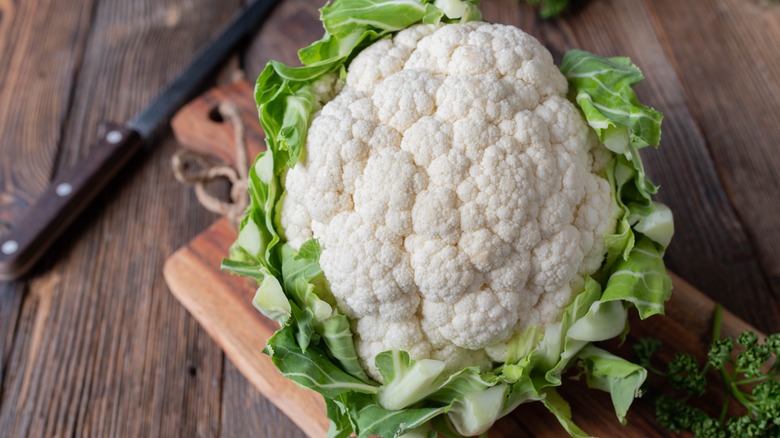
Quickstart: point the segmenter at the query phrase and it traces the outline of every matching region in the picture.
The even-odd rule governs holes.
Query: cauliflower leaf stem
[[[444,362],[428,359],[412,361],[407,352],[394,350],[382,353],[376,356],[377,366],[385,382],[378,394],[378,400],[381,405],[392,410],[400,410],[421,400],[437,390],[436,380],[443,373],[445,366]]]
[[[393,350],[377,354],[375,363],[384,382],[371,381],[357,356],[354,332],[356,325],[339,306],[320,264],[322,250],[317,240],[309,240],[296,249],[287,242],[279,220],[286,173],[306,154],[305,143],[314,112],[334,97],[320,94],[317,81],[328,75],[344,77],[347,67],[362,49],[417,23],[442,25],[481,19],[476,0],[337,0],[322,9],[325,37],[298,52],[304,66],[292,68],[271,60],[257,79],[255,93],[261,125],[266,133],[267,151],[258,157],[249,177],[250,205],[229,258],[222,263],[226,271],[256,279],[259,285],[254,304],[266,315],[278,321],[281,327],[269,340],[264,351],[285,376],[324,395],[333,437],[399,436],[408,433],[427,435],[435,431],[450,437],[485,433],[496,419],[528,401],[542,401],[572,436],[588,436],[574,422],[568,405],[555,390],[564,372],[573,366],[581,368],[590,387],[610,392],[618,419],[622,422],[646,374],[644,369],[589,344],[624,333],[628,308],[635,307],[642,318],[661,313],[672,286],[661,259],[673,232],[671,211],[651,199],[658,189],[647,179],[638,150],[660,142],[661,114],[639,102],[631,87],[642,79],[641,71],[626,58],[604,58],[578,50],[565,55],[561,70],[568,80],[570,96],[611,157],[603,171],[619,213],[615,229],[604,237],[606,257],[598,271],[585,278],[557,322],[541,327],[529,327],[507,342],[506,361],[486,371],[475,365],[450,371],[443,361],[428,359],[414,360],[407,351]]]

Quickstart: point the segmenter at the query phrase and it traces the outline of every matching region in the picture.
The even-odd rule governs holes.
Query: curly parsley
[[[749,331],[744,332],[735,339],[720,337],[722,306],[717,306],[714,313],[713,340],[708,353],[707,361],[702,367],[692,354],[677,354],[662,370],[653,366],[653,358],[661,348],[661,342],[656,339],[646,338],[639,340],[634,347],[635,359],[652,373],[666,379],[675,392],[675,396],[661,395],[656,399],[656,419],[661,426],[672,432],[690,431],[697,437],[750,437],[767,438],[780,436],[780,333],[771,334],[761,343],[756,333]],[[708,378],[709,370],[715,370],[720,376],[725,394],[720,414],[716,419],[694,405],[696,398],[714,396],[715,379]],[[744,407],[744,415],[728,418],[729,407],[733,399]]]

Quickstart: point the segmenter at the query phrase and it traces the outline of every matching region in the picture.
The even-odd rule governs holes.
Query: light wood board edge
[[[163,274],[173,294],[220,346],[233,363],[254,386],[311,437],[325,437],[329,426],[323,398],[315,392],[301,388],[297,384],[281,375],[268,356],[262,353],[262,340],[269,338],[275,330],[259,321],[247,325],[247,306],[252,307],[239,294],[215,294],[214,290],[230,290],[231,277],[216,270],[203,270],[197,261],[198,255],[188,247],[184,247],[171,256],[164,265]],[[197,268],[198,276],[186,275]]]

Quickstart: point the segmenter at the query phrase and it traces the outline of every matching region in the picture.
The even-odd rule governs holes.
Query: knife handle
[[[57,176],[43,194],[27,211],[24,217],[12,227],[10,232],[0,237],[0,281],[17,279],[25,274],[77,217],[134,154],[141,148],[144,140],[133,130],[111,124],[102,124],[99,130],[99,140],[76,166]]]

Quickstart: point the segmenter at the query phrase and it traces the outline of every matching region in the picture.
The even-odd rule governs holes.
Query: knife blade
[[[268,15],[279,0],[256,0],[237,15],[217,37],[213,38],[186,68],[145,108],[124,125],[104,124],[99,128],[97,142],[77,165],[57,176],[41,196],[27,211],[23,218],[12,226],[11,230],[0,238],[0,281],[15,280],[24,275],[132,157],[158,129],[167,123],[178,109],[198,94],[237,45],[255,30]]]

